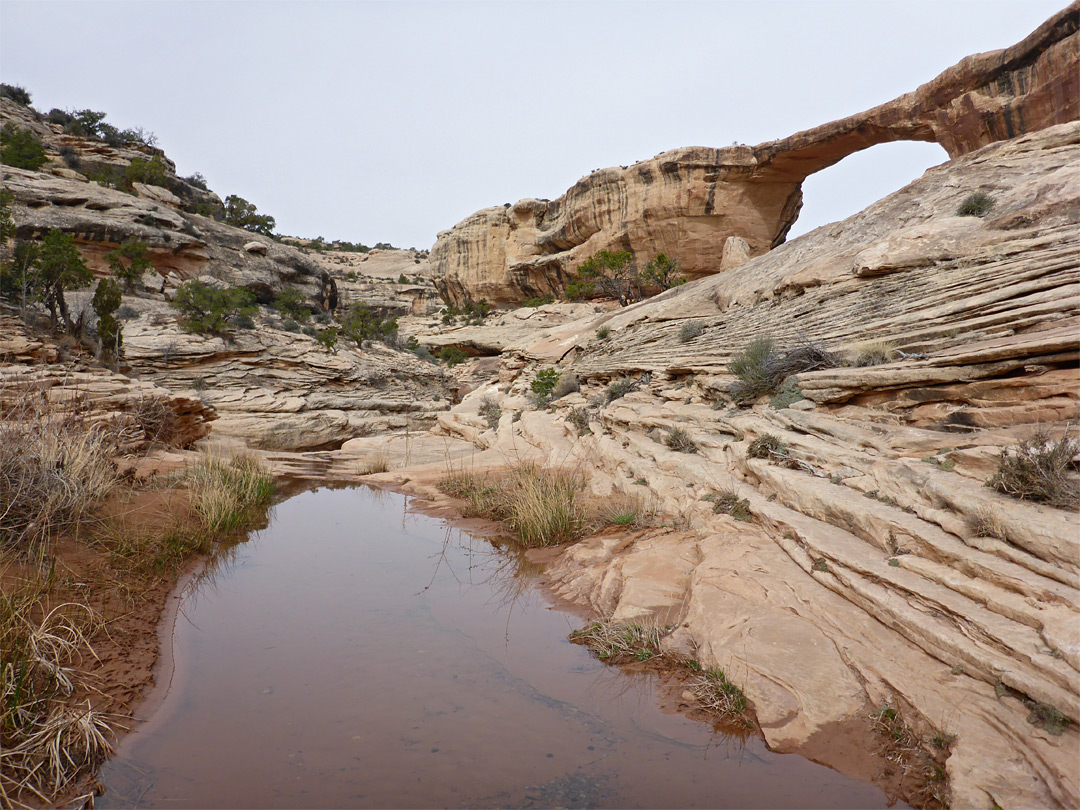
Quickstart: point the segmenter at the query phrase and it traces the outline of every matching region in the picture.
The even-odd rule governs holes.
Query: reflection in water
[[[174,632],[175,673],[171,690],[151,720],[124,740],[118,755],[101,773],[108,790],[98,806],[195,807],[884,807],[882,793],[797,757],[773,755],[757,738],[718,734],[707,725],[658,710],[657,677],[604,666],[565,639],[574,624],[532,584],[538,571],[521,554],[409,511],[403,496],[364,489],[304,492],[279,506],[275,523],[252,540],[227,551],[192,588]]]

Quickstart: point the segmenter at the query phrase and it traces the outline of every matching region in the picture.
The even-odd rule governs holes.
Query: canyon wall
[[[484,298],[497,305],[516,304],[528,297],[561,293],[579,261],[599,250],[629,250],[642,262],[661,251],[678,257],[687,278],[698,278],[735,267],[747,255],[757,257],[783,242],[802,205],[802,180],[851,154],[880,143],[901,140],[937,142],[954,158],[986,145],[1080,117],[1080,36],[1077,32],[1080,4],[1074,2],[1014,47],[968,57],[914,91],[868,111],[775,141],[754,146],[690,147],[672,150],[628,167],[601,169],[586,176],[555,201],[524,199],[513,205],[483,209],[440,234],[430,256],[436,284],[444,297],[456,303]]]

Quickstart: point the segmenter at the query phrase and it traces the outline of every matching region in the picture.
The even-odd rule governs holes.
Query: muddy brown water
[[[172,676],[149,720],[128,736],[99,778],[107,788],[97,807],[239,808],[690,807],[887,807],[884,792],[796,756],[773,754],[761,740],[720,734],[707,724],[659,709],[657,676],[603,665],[565,638],[582,621],[562,611],[535,581],[536,571],[514,554],[409,508],[404,495],[359,488],[308,491],[278,505],[270,527],[231,551],[211,573],[191,585],[172,631]]]

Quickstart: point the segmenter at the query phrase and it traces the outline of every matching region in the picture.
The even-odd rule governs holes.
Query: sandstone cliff
[[[526,297],[562,292],[577,263],[598,250],[631,250],[642,262],[661,251],[678,257],[688,278],[697,278],[729,269],[745,254],[757,257],[783,242],[801,207],[801,182],[807,177],[868,146],[895,140],[937,141],[954,158],[993,142],[1080,117],[1080,37],[1077,33],[1078,5],[1074,2],[1017,45],[1004,50],[968,57],[918,89],[871,110],[770,143],[720,148],[694,147],[675,149],[629,167],[602,169],[585,177],[554,202],[526,199],[511,206],[483,209],[440,234],[431,256],[435,280],[444,297],[455,302],[484,298],[501,305],[519,303]]]
[[[1080,126],[1074,121],[970,151],[843,222],[795,239],[729,273],[696,280],[640,304],[553,323],[531,343],[499,321],[468,331],[475,345],[504,346],[501,362],[472,395],[439,419],[440,431],[486,449],[468,463],[495,468],[519,457],[588,471],[595,495],[635,497],[656,512],[655,524],[628,536],[601,535],[568,548],[547,573],[559,593],[606,618],[674,624],[671,647],[738,676],[772,748],[800,752],[845,772],[854,767],[847,752],[830,744],[839,735],[881,745],[871,728],[873,714],[888,705],[929,740],[955,737],[947,764],[952,807],[1074,807],[1080,803],[1080,517],[1075,512],[1012,498],[985,486],[1003,450],[1043,429],[1062,436],[1080,419]],[[902,353],[892,362],[867,368],[842,367],[799,373],[793,398],[738,409],[725,400],[730,356],[761,335],[791,347],[809,340],[840,355],[865,340],[890,340]],[[547,412],[529,407],[529,386],[537,368],[554,366],[576,374],[582,391],[562,397]],[[748,500],[750,523],[715,512],[706,497],[726,490]],[[996,199],[983,218],[956,216],[958,202],[977,188]],[[1028,721],[1038,706],[1051,706],[1074,721],[1057,735]],[[787,447],[782,458],[751,458],[749,444],[769,434]],[[686,431],[699,451],[675,452],[664,441],[673,426]],[[495,430],[477,412],[483,396],[500,402],[504,416]],[[615,379],[634,379],[635,391],[610,401],[604,390]],[[386,477],[423,481],[426,469],[412,466]],[[934,806],[932,793],[907,794],[908,801]],[[908,779],[919,767],[914,759],[896,765]],[[375,439],[349,443],[355,453],[378,446]],[[441,475],[444,465],[431,464],[428,481]]]

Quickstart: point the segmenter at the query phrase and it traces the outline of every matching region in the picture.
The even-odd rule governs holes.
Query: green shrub
[[[311,312],[303,294],[294,288],[286,288],[278,293],[271,306],[285,317],[300,323],[306,322],[311,317]]]
[[[24,88],[20,86],[4,83],[0,83],[0,96],[7,98],[23,106],[29,107],[31,104],[31,94]]]
[[[43,145],[32,131],[18,127],[10,123],[6,123],[0,131],[0,162],[11,167],[33,171],[37,170],[48,161]]]
[[[605,325],[597,329],[595,334],[597,339],[602,341],[607,339],[611,333],[611,328]]]
[[[98,317],[97,329],[102,361],[109,363],[115,362],[121,355],[122,343],[122,331],[120,323],[115,314],[119,308],[122,300],[122,295],[119,284],[114,280],[105,278],[99,281],[92,300],[92,306]]]
[[[339,335],[339,328],[335,327],[330,327],[319,330],[315,335],[315,338],[327,351],[332,352],[336,345]]]
[[[445,346],[436,353],[439,360],[450,366],[455,366],[464,362],[468,359],[468,355],[461,349],[455,346]]]
[[[609,403],[626,395],[637,387],[637,382],[629,377],[622,377],[611,383],[607,388],[605,394],[606,401]]]
[[[340,319],[342,335],[360,345],[366,340],[377,340],[384,341],[391,340],[392,336],[396,336],[398,327],[397,318],[357,302],[351,306],[346,314]]]
[[[117,249],[106,254],[106,258],[114,275],[125,283],[126,288],[130,290],[146,271],[153,268],[151,260],[146,256],[147,244],[134,238],[130,238],[121,243]]]
[[[236,195],[228,195],[225,200],[224,211],[224,223],[240,228],[267,236],[272,236],[276,223],[275,217],[258,214],[255,205]]]
[[[463,318],[466,324],[477,325],[483,322],[493,309],[486,299],[482,299],[477,303],[468,298],[460,308],[452,304],[448,305],[442,313],[442,323],[448,325],[455,323],[458,318]]]
[[[704,333],[704,324],[700,321],[691,321],[682,326],[679,333],[679,343],[687,343]]]
[[[398,279],[398,284],[410,284],[409,280],[403,272]]]
[[[250,291],[242,288],[223,290],[215,289],[198,280],[193,280],[181,285],[172,304],[181,314],[180,324],[187,331],[198,334],[229,335],[231,325],[244,317],[248,322],[258,310],[255,297]]]
[[[966,197],[961,203],[956,212],[957,216],[968,216],[983,217],[991,210],[995,203],[995,201],[993,197],[983,192],[975,192]]]
[[[641,274],[641,280],[644,286],[658,289],[664,291],[676,286],[686,283],[686,278],[679,273],[679,263],[677,259],[669,257],[665,253],[660,253],[647,263]]]
[[[185,182],[194,187],[205,191],[209,190],[205,177],[199,172],[196,172],[191,175],[186,177],[180,178]]]
[[[31,275],[31,284],[36,289],[50,311],[51,321],[54,326],[61,320],[69,334],[78,334],[82,327],[82,319],[75,320],[70,316],[65,297],[65,291],[85,288],[93,282],[93,275],[80,254],[72,235],[53,228],[48,231],[37,251]]]
[[[281,328],[284,331],[292,333],[299,333],[301,329],[300,325],[297,321],[290,318],[285,318],[282,323]]]
[[[789,407],[796,402],[805,399],[798,384],[794,378],[789,378],[784,382],[776,393],[770,398],[770,406],[776,409],[781,409]]]
[[[807,371],[824,368],[832,368],[840,365],[840,358],[807,340],[803,345],[784,353],[779,353],[770,337],[759,337],[735,354],[728,364],[728,371],[738,379],[728,389],[728,393],[738,405],[746,405],[764,394],[776,391],[789,376]]]
[[[566,421],[575,427],[580,435],[588,434],[592,431],[589,426],[589,413],[585,407],[578,407],[572,409],[566,416]]]
[[[552,392],[560,377],[560,372],[556,369],[543,369],[537,372],[530,385],[530,389],[537,398],[546,400],[550,399]]]
[[[490,397],[484,397],[479,407],[479,415],[484,418],[490,429],[497,429],[502,415],[502,409],[496,401]]]
[[[525,307],[534,308],[553,303],[555,298],[550,294],[547,294],[543,296],[527,298],[523,301],[522,306]]]
[[[165,186],[167,182],[167,167],[163,159],[159,155],[155,155],[150,159],[134,158],[124,170],[124,187],[129,188],[135,183],[141,183],[147,185]]]
[[[59,150],[60,156],[68,168],[75,170],[81,169],[81,160],[76,150],[71,145],[62,145]]]

